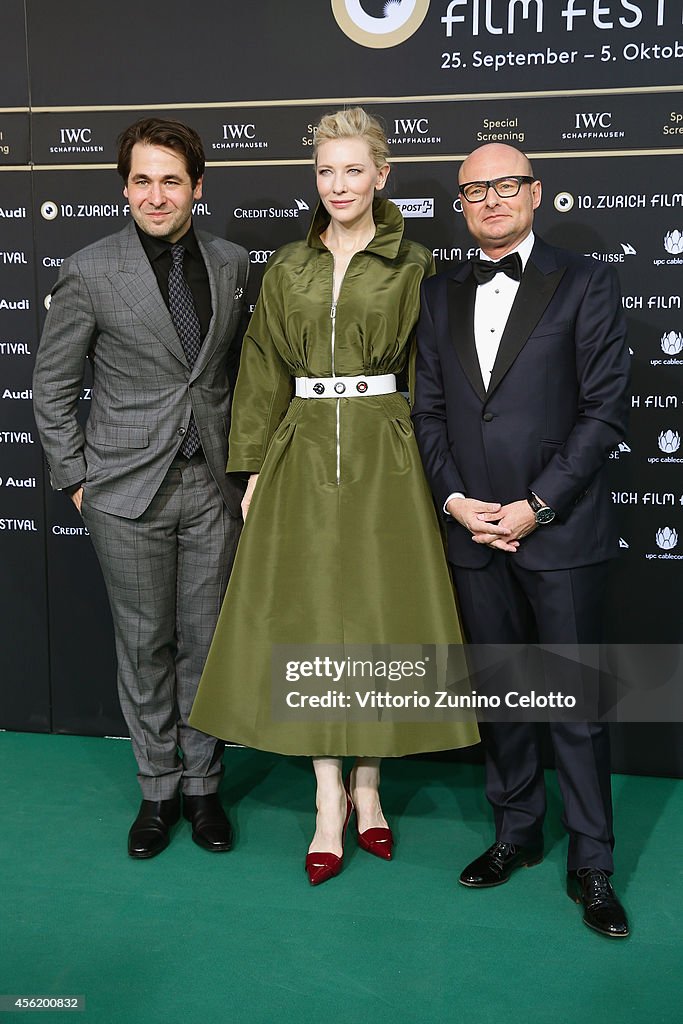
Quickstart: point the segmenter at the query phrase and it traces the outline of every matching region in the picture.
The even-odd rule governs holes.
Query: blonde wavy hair
[[[361,107],[357,106],[340,110],[324,116],[316,127],[314,135],[314,163],[317,165],[318,149],[325,142],[338,139],[359,138],[367,142],[373,162],[378,170],[389,162],[389,151],[386,135],[380,122]]]

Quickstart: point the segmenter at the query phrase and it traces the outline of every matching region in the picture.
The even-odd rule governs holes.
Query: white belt
[[[392,374],[343,377],[339,376],[317,378],[301,377],[295,378],[296,390],[296,397],[311,399],[318,398],[346,398],[388,394],[396,392],[396,376]]]

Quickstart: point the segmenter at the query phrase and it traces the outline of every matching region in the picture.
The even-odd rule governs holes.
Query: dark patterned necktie
[[[182,244],[172,245],[171,253],[172,263],[168,279],[169,310],[191,370],[194,366],[201,347],[201,329],[192,294],[183,271],[183,265],[185,250]],[[198,430],[192,413],[180,451],[188,459],[197,452],[201,446]]]
[[[482,284],[487,282],[493,278],[497,273],[502,272],[516,281],[520,281],[522,274],[522,265],[519,253],[515,252],[507,255],[497,262],[475,258],[472,262],[472,272],[478,284]]]

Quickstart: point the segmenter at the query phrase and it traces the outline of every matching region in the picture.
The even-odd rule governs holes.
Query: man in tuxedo
[[[466,224],[483,255],[424,282],[413,414],[418,443],[432,490],[446,520],[448,549],[468,641],[472,644],[589,644],[598,642],[607,563],[617,552],[617,537],[605,472],[606,459],[625,433],[629,371],[624,322],[616,274],[604,264],[546,244],[531,230],[542,189],[525,154],[508,145],[488,144],[474,151],[461,166],[458,185]],[[584,923],[610,937],[628,936],[627,917],[611,886],[613,840],[608,731],[602,724],[556,721],[549,724],[569,837],[567,892],[584,907]],[[493,807],[497,841],[461,873],[460,883],[473,889],[500,885],[518,866],[529,866],[542,860],[545,793],[536,722],[496,722],[484,726],[487,798]]]
[[[201,197],[205,159],[200,137],[182,122],[149,118],[131,125],[119,139],[118,168],[133,219],[123,230],[81,250],[64,263],[54,290],[36,361],[33,389],[36,420],[49,465],[52,486],[69,494],[90,532],[102,569],[114,620],[120,702],[130,733],[143,799],[129,834],[128,853],[135,858],[152,858],[168,845],[172,828],[182,813],[191,822],[193,840],[206,849],[222,853],[232,846],[231,826],[216,795],[222,775],[223,743],[188,726],[188,719],[225,590],[241,526],[240,492],[225,472],[232,386],[239,357],[239,332],[249,261],[245,249],[193,228],[192,203]],[[75,417],[87,359],[93,366],[92,406],[84,429]]]

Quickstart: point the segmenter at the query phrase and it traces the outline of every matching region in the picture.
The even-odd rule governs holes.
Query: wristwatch
[[[542,504],[538,497],[530,490],[527,500],[535,515],[535,520],[537,525],[545,525],[551,523],[555,518],[555,512],[549,506]]]

